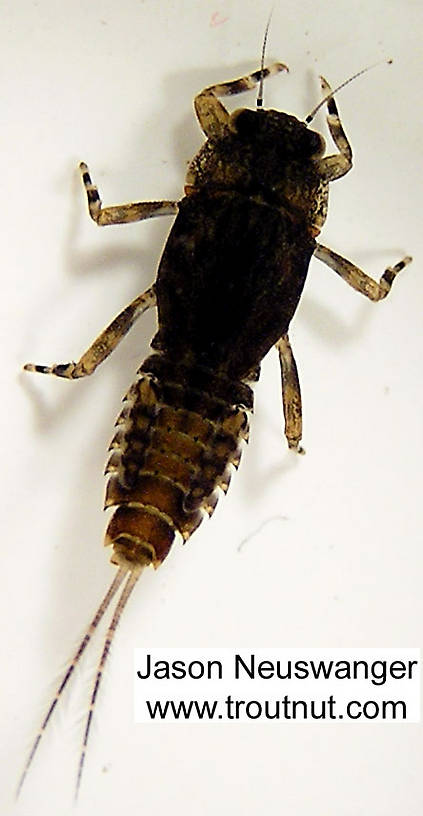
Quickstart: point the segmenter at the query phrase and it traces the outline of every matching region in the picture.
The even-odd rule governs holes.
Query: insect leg
[[[198,120],[203,131],[207,137],[219,137],[223,135],[228,125],[230,114],[218,99],[219,97],[238,94],[254,88],[260,80],[284,70],[288,71],[287,66],[281,63],[275,63],[268,67],[232,81],[228,81],[223,83],[210,86],[201,91],[194,99],[194,106]]]
[[[393,282],[397,274],[407,265],[412,261],[411,257],[407,256],[395,265],[386,269],[382,275],[379,282],[376,281],[351,262],[336,253],[332,250],[318,243],[313,254],[340,275],[353,288],[373,301],[377,301],[381,300],[387,296],[391,288]]]
[[[283,408],[285,420],[285,435],[287,439],[289,448],[300,453],[304,452],[300,445],[302,434],[302,413],[301,394],[297,368],[289,340],[288,334],[284,334],[276,344],[278,350],[281,370]]]
[[[320,171],[325,181],[332,181],[341,177],[347,173],[352,167],[352,149],[341,123],[336,103],[332,96],[327,103],[328,114],[327,119],[327,124],[333,140],[339,151],[339,154],[321,159],[320,164]],[[320,77],[322,90],[325,95],[330,94],[332,89],[324,77]]]
[[[82,161],[79,166],[82,175],[82,179],[87,195],[89,212],[91,217],[99,226],[128,223],[139,221],[152,217],[177,214],[178,209],[178,202],[174,201],[166,201],[140,202],[108,207],[103,208],[97,187],[92,182],[87,165]]]
[[[142,294],[133,300],[110,324],[97,338],[77,362],[71,362],[63,364],[55,364],[51,366],[46,366],[29,363],[24,366],[24,370],[53,375],[70,379],[75,379],[92,374],[100,363],[108,357],[139,317],[147,310],[156,303],[154,284]]]

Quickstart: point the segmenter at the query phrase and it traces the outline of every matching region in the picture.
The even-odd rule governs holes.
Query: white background
[[[422,325],[423,283],[421,225],[421,3],[395,0],[275,2],[267,59],[287,61],[292,72],[265,83],[265,104],[305,117],[319,99],[319,72],[335,85],[377,59],[393,58],[339,92],[338,104],[355,153],[354,172],[332,186],[330,216],[321,240],[378,277],[385,266],[410,252],[416,260],[398,279],[388,300],[376,306],[348,288],[334,273],[315,260],[291,335],[303,385],[305,458],[288,453],[283,439],[277,358],[269,354],[258,386],[251,442],[228,496],[185,548],[176,547],[158,573],[144,575],[122,622],[102,689],[86,765],[79,814],[169,814],[284,812],[285,816],[420,815],[423,804],[423,726],[345,725],[288,728],[276,724],[164,727],[133,725],[131,672],[133,646],[419,646],[422,641]],[[27,2],[2,7],[2,318],[2,544],[1,813],[11,810],[13,787],[57,676],[114,573],[101,544],[104,526],[102,469],[118,406],[154,331],[154,317],[148,314],[91,380],[71,383],[19,373],[21,363],[75,360],[114,314],[151,283],[171,220],[99,230],[88,219],[76,165],[87,160],[106,203],[180,197],[186,164],[203,141],[192,112],[192,98],[203,86],[257,69],[269,4],[242,0],[227,2],[59,2]],[[65,814],[71,801],[84,712],[97,652],[93,649],[42,746],[15,813],[27,816]],[[255,103],[254,93],[232,105]],[[323,114],[314,124],[326,134]]]

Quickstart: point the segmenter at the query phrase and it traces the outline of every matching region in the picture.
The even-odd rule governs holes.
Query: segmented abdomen
[[[105,543],[113,546],[112,562],[130,568],[151,564],[157,567],[167,556],[177,531],[186,540],[201,523],[205,510],[210,516],[217,504],[219,486],[225,493],[230,481],[232,466],[238,467],[241,451],[241,441],[248,437],[248,419],[245,408],[252,409],[252,391],[244,382],[235,383],[207,369],[174,362],[159,353],[149,356],[139,370],[137,379],[125,397],[125,406],[117,421],[117,432],[111,444],[113,451],[106,469],[110,476],[107,487],[105,507],[116,507],[107,529]]]

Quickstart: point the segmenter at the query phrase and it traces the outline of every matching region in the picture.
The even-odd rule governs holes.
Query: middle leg
[[[131,223],[154,217],[165,215],[173,215],[177,213],[178,209],[178,202],[166,200],[162,201],[140,202],[115,206],[103,207],[99,194],[97,186],[93,184],[87,165],[83,161],[79,165],[83,183],[87,196],[89,212],[92,219],[100,226]]]
[[[376,302],[385,298],[389,293],[394,280],[397,274],[407,265],[412,261],[411,256],[407,256],[393,266],[386,269],[382,275],[379,282],[368,276],[365,272],[348,260],[321,244],[317,244],[314,255],[341,276],[351,287],[371,300]]]

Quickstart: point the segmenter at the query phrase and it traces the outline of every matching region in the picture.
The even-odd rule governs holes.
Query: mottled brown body
[[[302,292],[312,254],[334,270],[351,286],[374,302],[386,297],[398,272],[412,260],[408,256],[384,272],[378,282],[344,258],[315,241],[326,219],[329,183],[345,175],[352,167],[352,149],[343,130],[329,84],[321,77],[328,113],[327,124],[337,152],[326,157],[324,138],[307,127],[315,111],[303,122],[283,112],[261,109],[263,79],[287,68],[280,62],[261,69],[243,78],[205,88],[195,99],[195,111],[207,140],[189,167],[182,201],[138,202],[104,208],[85,162],[80,165],[91,217],[100,226],[132,222],[162,215],[177,215],[164,250],[155,284],[132,301],[104,330],[77,362],[49,366],[26,364],[25,369],[72,379],[88,376],[108,356],[145,309],[157,304],[159,328],[152,342],[153,353],[145,360],[124,400],[107,468],[108,480],[105,507],[114,509],[106,533],[106,543],[113,547],[112,562],[120,568],[90,624],[46,714],[27,761],[19,783],[20,790],[44,732],[59,699],[96,628],[116,593],[121,590],[106,637],[87,716],[77,782],[78,792],[95,701],[111,642],[123,610],[144,566],[158,567],[165,559],[177,533],[186,541],[216,504],[219,490],[227,491],[233,468],[239,465],[242,441],[248,437],[248,413],[254,407],[250,382],[259,378],[261,360],[274,344],[279,351],[286,439],[290,448],[301,453],[302,417],[300,385],[288,330]],[[246,91],[261,83],[256,110],[241,109],[230,114],[218,98]]]
[[[217,488],[227,489],[231,474],[230,465],[238,466],[240,456],[240,442],[248,434],[248,422],[245,410],[238,404],[242,395],[251,406],[253,392],[246,386],[236,388],[227,378],[214,376],[212,371],[171,363],[164,356],[154,355],[147,359],[140,370],[139,377],[126,396],[124,409],[118,421],[118,429],[112,444],[114,449],[107,470],[111,473],[106,494],[106,507],[117,506],[106,533],[106,543],[112,544],[114,549],[113,562],[122,565],[153,564],[156,568],[167,556],[177,530],[186,541],[201,522],[204,510],[211,515],[217,501]]]
[[[107,529],[106,541],[114,547],[113,563],[126,565],[153,563],[157,567],[168,553],[177,530],[186,540],[202,521],[203,511],[211,513],[218,499],[217,487],[228,488],[232,465],[239,464],[240,444],[248,425],[244,408],[252,409],[254,395],[246,382],[257,377],[263,355],[286,333],[300,297],[315,244],[316,220],[320,206],[321,179],[312,156],[322,153],[322,139],[292,117],[273,111],[241,111],[233,114],[230,128],[221,139],[210,139],[190,165],[187,180],[187,196],[179,202],[178,214],[162,255],[155,287],[160,328],[151,344],[158,353],[148,358],[140,369],[140,378],[129,392],[113,444],[116,448],[108,467],[113,473],[108,484],[106,506],[118,506]],[[298,138],[292,146],[292,128],[297,128]]]

